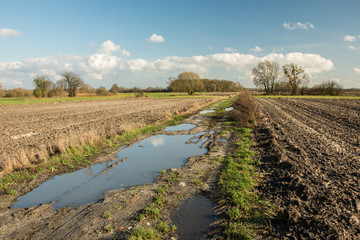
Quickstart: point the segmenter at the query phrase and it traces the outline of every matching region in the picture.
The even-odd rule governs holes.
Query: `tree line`
[[[280,73],[281,72],[279,63],[272,61],[263,61],[258,63],[258,65],[252,69],[253,79],[254,85],[258,88],[263,89],[267,95],[278,93],[289,93],[293,95],[300,94],[307,94],[330,95],[339,95],[342,90],[342,86],[337,83],[336,81],[332,80],[322,82],[321,84],[315,85],[311,88],[308,87],[309,79],[308,75],[302,67],[294,63],[282,65],[282,70],[283,74],[281,78]]]
[[[232,81],[227,80],[207,79],[201,79],[197,73],[191,72],[182,72],[175,78],[169,78],[169,85],[168,87],[170,91],[175,92],[187,92],[190,96],[196,92],[237,92],[242,89],[241,85]]]

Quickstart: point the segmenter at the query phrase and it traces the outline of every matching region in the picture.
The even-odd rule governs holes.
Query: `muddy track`
[[[140,226],[154,226],[153,219],[147,218],[143,221],[139,221],[138,217],[154,200],[158,188],[169,185],[166,195],[166,199],[161,211],[161,219],[171,222],[170,216],[185,200],[196,194],[201,193],[215,199],[219,197],[217,187],[218,175],[221,164],[211,162],[219,156],[224,157],[229,153],[229,143],[208,140],[204,145],[210,150],[206,154],[189,158],[187,163],[183,167],[175,169],[169,169],[154,182],[149,184],[105,192],[99,200],[95,203],[80,206],[74,209],[68,207],[58,210],[54,210],[51,204],[44,204],[23,209],[19,209],[7,207],[0,210],[0,239],[115,239],[128,239],[132,228]],[[196,134],[201,133],[205,135],[211,132],[213,139],[218,139],[222,128],[221,121],[212,127],[208,126],[208,116],[197,114],[189,118],[184,122],[198,125],[189,131],[169,132],[162,132],[166,134]],[[221,223],[214,223],[213,230],[210,234],[217,240],[222,231]],[[201,180],[202,185],[194,185],[194,180]],[[112,215],[108,218],[103,215],[107,210]],[[168,238],[174,237],[176,240],[176,235],[170,232]],[[170,180],[174,174],[178,177],[174,180]]]
[[[360,233],[360,126],[360,100],[354,100],[267,99],[258,99],[263,114],[261,123],[255,131],[255,136],[258,144],[255,148],[259,153],[258,157],[262,159],[260,170],[264,176],[263,182],[259,187],[260,194],[275,204],[279,211],[272,224],[274,230],[264,234],[263,238],[274,238],[325,239],[360,239]]]

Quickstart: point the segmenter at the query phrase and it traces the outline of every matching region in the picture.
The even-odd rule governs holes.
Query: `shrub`
[[[4,91],[5,92],[4,96],[7,97],[29,97],[33,96],[33,92],[32,90],[28,90],[21,88],[16,88],[12,89]]]
[[[248,91],[242,91],[242,92],[238,97],[233,106],[234,110],[232,112],[232,117],[231,115],[232,120],[237,122],[243,126],[245,127],[247,126],[256,125],[260,117],[259,112],[258,106],[256,101]]]

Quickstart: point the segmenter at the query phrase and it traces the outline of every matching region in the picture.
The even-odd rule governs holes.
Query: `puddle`
[[[198,113],[202,114],[206,114],[215,112],[215,110],[211,109],[207,109],[209,110],[203,110]]]
[[[231,111],[235,108],[231,107],[227,107],[229,108],[225,108],[225,111]]]
[[[227,143],[227,139],[217,139],[218,142],[223,143]]]
[[[165,128],[164,131],[184,131],[193,129],[193,128],[197,126],[193,124],[189,124],[183,123],[185,124],[180,124],[176,126],[170,126]]]
[[[177,228],[177,233],[179,236],[179,240],[184,240],[201,239],[202,236],[208,232],[210,228],[209,226],[213,221],[215,217],[213,207],[214,209],[214,204],[206,197],[201,195],[197,195],[187,200],[181,205],[179,209],[171,218],[173,222]]]
[[[18,200],[11,208],[24,208],[54,201],[53,208],[60,209],[69,205],[73,208],[85,204],[96,202],[105,191],[133,186],[153,182],[161,169],[178,168],[186,164],[188,158],[192,156],[201,155],[206,153],[208,149],[200,148],[207,138],[196,144],[185,144],[190,138],[204,134],[203,133],[192,135],[160,135],[152,136],[128,148],[123,148],[118,154],[118,160],[93,165],[87,168],[71,173],[55,176],[32,191],[18,198]]]

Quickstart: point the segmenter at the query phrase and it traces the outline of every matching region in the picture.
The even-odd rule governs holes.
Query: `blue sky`
[[[320,1],[287,1],[277,0],[237,1],[191,0],[174,1],[166,0],[99,1],[91,0],[33,1],[0,0],[0,82],[4,88],[22,87],[32,89],[32,80],[37,75],[46,75],[55,82],[63,71],[72,71],[81,75],[85,82],[96,88],[100,86],[110,87],[114,83],[127,87],[167,86],[168,77],[174,77],[184,71],[193,71],[199,73],[201,77],[224,79],[236,81],[247,87],[253,87],[251,70],[259,61],[270,60],[278,61],[281,65],[294,62],[304,67],[310,78],[310,86],[328,80],[335,80],[347,88],[353,87],[360,88],[360,1]]]

